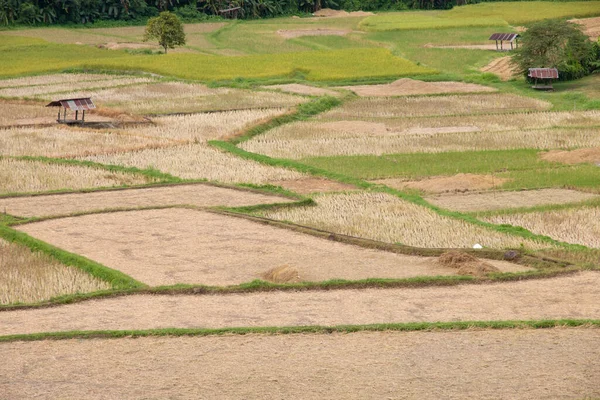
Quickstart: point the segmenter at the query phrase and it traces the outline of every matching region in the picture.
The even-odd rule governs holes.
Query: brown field
[[[362,17],[371,15],[375,14],[371,12],[359,11],[348,12],[343,10],[335,10],[328,8],[323,8],[313,13],[313,16],[320,18],[332,18],[355,17]]]
[[[0,239],[0,304],[21,303],[31,303],[45,300],[62,295],[91,292],[110,288],[109,284],[91,276],[85,272],[76,268],[63,265],[43,253],[35,253],[21,245],[10,243]]]
[[[568,150],[561,151],[559,150],[555,150],[544,153],[541,154],[541,158],[546,161],[553,162],[557,162],[569,164],[588,163],[600,164],[600,146],[595,148],[585,148],[568,151]]]
[[[178,82],[147,84],[85,92],[86,96],[92,96],[96,104],[136,114],[158,114],[185,113],[209,111],[223,111],[244,109],[289,108],[309,100],[300,96],[271,91],[259,92],[240,89],[224,88],[210,88],[201,84],[190,84]],[[81,92],[74,91],[69,93],[65,93],[63,97],[74,97],[81,96]]]
[[[163,147],[174,143],[167,138],[138,136],[118,131],[103,131],[80,128],[72,128],[57,124],[51,127],[35,127],[0,129],[0,155],[19,156],[42,156],[60,158],[70,158],[101,154],[108,154],[118,152],[134,151],[149,148]]]
[[[523,111],[536,111],[547,110],[551,107],[550,103],[536,99],[509,94],[478,94],[435,96],[400,97],[390,98],[362,98],[349,102],[337,108],[320,115],[318,120],[351,120],[369,118],[400,118],[418,116],[477,114],[499,113]]]
[[[412,246],[432,248],[469,248],[478,243],[486,247],[501,249],[509,247],[517,248],[522,245],[534,249],[548,246],[534,241],[493,231],[479,226],[472,225],[464,221],[442,216],[429,209],[410,203],[388,194],[357,192],[359,193],[337,194],[315,196],[316,206],[299,207],[264,212],[266,217],[275,219],[284,220],[333,232],[392,243],[400,243]]]
[[[192,185],[177,185],[160,187],[83,193],[7,198],[0,198],[0,209],[11,215],[25,217],[42,217],[94,211],[106,209],[146,207],[176,205],[191,205],[200,207],[217,206],[237,207],[260,204],[283,203],[291,201],[287,198],[247,191],[226,188],[202,184],[194,184]]]
[[[119,165],[141,168],[154,168],[185,179],[204,179],[226,183],[248,183],[263,184],[275,181],[303,179],[304,174],[292,170],[265,165],[251,160],[246,160],[212,148],[205,144],[200,143],[160,149],[145,150],[134,152],[85,157],[84,159],[104,164]]]
[[[486,66],[480,69],[483,72],[487,72],[495,74],[499,76],[501,80],[506,81],[514,77],[516,72],[515,67],[510,63],[511,57],[507,56],[505,57],[497,58],[493,60]]]
[[[598,367],[600,329],[555,329],[537,330],[500,330],[444,332],[364,332],[347,334],[261,335],[194,337],[161,337],[1,343],[0,348],[6,359],[0,366],[0,373],[5,379],[0,384],[0,390],[10,398],[116,398],[125,399],[152,398],[296,398],[300,397],[357,399],[374,398],[410,398],[429,399],[500,398],[523,399],[560,398],[600,396],[600,371]],[[97,390],[98,376],[110,383]]]
[[[427,197],[424,199],[437,206],[456,211],[483,211],[496,210],[525,207],[532,207],[542,205],[574,203],[594,199],[600,198],[600,196],[588,193],[579,192],[574,190],[560,189],[542,189],[540,190],[518,191],[507,191],[480,193],[454,194],[449,194]]]
[[[396,178],[383,179],[372,181],[374,183],[383,184],[400,190],[408,188],[415,189],[430,193],[461,192],[490,189],[497,187],[508,181],[508,179],[496,177],[492,175],[488,175],[468,174],[463,173],[452,176],[436,176],[416,181],[412,181]]]
[[[46,103],[9,101],[4,100],[0,100],[0,126],[17,125],[36,119],[45,119],[48,123],[55,122],[57,113],[44,107]]]
[[[117,78],[116,75],[88,73],[74,73],[72,74],[54,74],[5,79],[0,79],[0,88],[3,89],[8,88],[27,87],[34,86],[60,84],[66,85],[65,82],[70,83],[66,86],[71,87],[81,82],[100,81],[105,81]],[[124,75],[121,78],[128,77]]]
[[[490,222],[500,224],[509,224],[523,227],[537,234],[549,236],[557,240],[569,243],[578,244],[596,248],[600,248],[600,208],[596,207],[582,207],[577,208],[526,213],[491,216],[484,219]]]
[[[388,84],[345,86],[340,88],[352,91],[362,97],[381,97],[437,94],[456,93],[494,92],[498,89],[481,85],[458,82],[426,82],[407,78],[403,78]]]
[[[201,211],[181,209],[163,209],[97,214],[52,220],[19,226],[20,230],[63,249],[83,255],[153,286],[183,283],[214,285],[240,284],[258,279],[269,270],[286,265],[297,271],[301,281],[322,281],[336,278],[354,280],[370,278],[400,278],[427,275],[454,275],[456,270],[438,264],[435,258],[416,257],[362,248],[245,220]],[[490,261],[501,270],[507,272],[524,271],[528,268],[506,262]]]
[[[600,17],[592,17],[594,18],[572,19],[569,21],[573,22],[583,26],[583,31],[589,36],[592,41],[598,41],[600,34]]]
[[[94,300],[51,308],[0,312],[0,335],[80,330],[124,330],[165,328],[169,327],[196,328],[298,326],[317,325],[321,326],[439,321],[495,321],[561,319],[600,319],[600,308],[597,301],[600,294],[600,273],[588,271],[557,278],[447,287],[400,288],[392,289],[352,289],[325,291],[296,291],[219,295],[134,295]]]
[[[73,190],[85,188],[121,186],[146,183],[150,180],[143,176],[86,167],[70,165],[60,165],[34,161],[26,161],[4,158],[0,158],[0,194],[22,192],[34,192],[67,189]]]
[[[330,96],[338,96],[341,94],[339,92],[332,90],[301,84],[282,84],[278,85],[263,86],[262,88],[267,89],[272,89],[279,90],[283,92],[293,93],[302,95],[321,96],[327,95]]]

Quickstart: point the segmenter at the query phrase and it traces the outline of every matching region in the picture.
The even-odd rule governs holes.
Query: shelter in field
[[[518,48],[518,40],[520,37],[520,35],[516,33],[495,33],[490,36],[489,40],[494,40],[496,43],[496,51],[508,51],[508,48],[504,49],[504,45],[503,44],[505,41],[510,43],[510,50],[513,50],[514,48]]]
[[[97,108],[89,97],[87,98],[63,99],[54,101],[46,105],[46,107],[59,107],[57,122],[59,123],[70,124],[80,123],[83,124],[85,120],[85,111]],[[67,120],[67,110],[75,111],[75,119]],[[82,115],[81,120],[78,119],[79,111],[82,111]],[[61,120],[61,111],[63,111],[63,115]]]
[[[238,7],[230,6],[229,8],[223,9],[218,10],[220,16],[224,18],[233,19],[237,19],[238,15],[241,11],[241,7],[237,6]]]
[[[538,90],[554,90],[552,84],[552,80],[558,79],[558,70],[555,68],[529,68],[528,77],[534,80],[534,85],[531,87]]]

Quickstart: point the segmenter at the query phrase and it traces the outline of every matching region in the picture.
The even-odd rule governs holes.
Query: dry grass
[[[596,248],[600,248],[600,208],[596,207],[582,207],[582,208],[515,214],[492,216],[484,219],[490,222],[500,224],[509,224],[523,227],[537,234],[549,236],[557,240]]]
[[[280,158],[300,159],[306,157],[345,155],[374,155],[404,153],[434,153],[454,151],[501,150],[530,148],[545,149],[564,149],[580,147],[600,146],[600,139],[597,128],[570,129],[566,128],[532,130],[464,132],[468,127],[464,127],[462,132],[438,132],[403,133],[395,134],[386,131],[382,134],[362,135],[346,132],[325,131],[317,126],[317,129],[306,129],[307,136],[314,136],[309,139],[288,139],[285,134],[292,129],[292,136],[303,133],[301,127],[310,125],[297,125],[290,128],[285,126],[256,137],[242,145],[245,150]],[[324,132],[319,137],[318,131]]]
[[[31,303],[49,299],[57,296],[76,293],[83,293],[106,289],[110,289],[110,285],[78,269],[62,265],[48,256],[41,253],[34,253],[22,246],[12,243],[8,243],[0,239],[0,304],[21,303]]]
[[[203,141],[222,138],[233,135],[246,128],[287,112],[286,109],[279,108],[277,109],[263,109],[236,111],[230,111],[177,116],[170,116],[154,118],[153,121],[157,126],[142,127],[135,129],[134,133],[149,136],[189,141]]]
[[[382,98],[363,98],[347,103],[340,107],[321,115],[320,120],[345,119],[380,118],[422,116],[467,114],[498,113],[510,111],[523,111],[546,110],[552,107],[550,103],[531,98],[508,94],[474,94],[472,95],[426,96],[408,97]]]
[[[288,265],[284,265],[272,268],[267,271],[261,275],[261,278],[267,281],[275,283],[289,283],[300,282],[301,280],[299,275],[299,271],[295,268]]]
[[[7,125],[17,124],[19,119],[26,119],[50,117],[56,118],[56,114],[54,111],[44,107],[45,104],[39,103],[15,102],[0,101],[0,126]]]
[[[116,75],[81,73],[83,74],[55,74],[6,79],[0,79],[0,89],[10,88],[34,86],[40,85],[65,84],[65,82],[74,83],[108,80],[115,79]]]
[[[457,269],[457,273],[460,275],[465,275],[484,276],[489,273],[494,272],[499,272],[500,270],[496,267],[486,262],[480,260],[474,256],[464,252],[452,250],[444,253],[438,258],[438,263],[445,266]]]
[[[49,191],[63,189],[74,189],[118,186],[147,183],[148,179],[141,176],[78,166],[49,164],[41,162],[17,160],[6,158],[0,158],[0,194],[7,193]]]
[[[505,209],[509,208],[532,207],[541,205],[575,203],[600,197],[598,195],[565,189],[540,189],[542,190],[519,191],[510,191],[479,193],[457,194],[447,194],[425,198],[430,202],[440,207],[456,211],[483,211]]]
[[[173,141],[159,137],[151,138],[114,132],[106,132],[61,126],[40,128],[13,128],[0,130],[0,155],[19,156],[39,156],[68,158],[98,154],[108,154],[116,152],[132,151],[147,148],[154,148],[167,145]]]
[[[287,220],[297,223],[339,233],[393,243],[397,242],[412,246],[434,248],[470,248],[477,243],[489,248],[515,248],[522,244],[529,248],[537,249],[549,246],[537,242],[500,233],[467,223],[463,221],[442,216],[429,209],[404,201],[394,196],[381,193],[354,193],[348,194],[323,195],[315,198],[318,206],[278,210],[266,212],[267,217],[282,220]]]
[[[239,158],[227,153],[211,148],[204,144],[189,144],[176,147],[107,155],[86,157],[85,159],[105,164],[121,165],[142,168],[154,168],[182,178],[191,179],[204,179],[229,183],[243,182],[261,184],[273,181],[298,179],[306,176],[295,171],[265,165],[252,161]]]
[[[287,108],[307,101],[308,99],[289,94],[273,92],[258,92],[240,89],[224,88],[212,88],[199,84],[189,84],[177,82],[169,82],[92,91],[86,92],[88,96],[92,96],[96,103],[128,112],[140,114],[159,114],[233,110],[255,108]],[[77,92],[65,94],[66,97],[75,97],[82,94]]]
[[[494,92],[498,89],[481,85],[458,82],[426,82],[407,78],[403,78],[388,84],[345,86],[342,88],[353,92],[362,97],[375,97],[398,96],[433,94],[456,93]]]
[[[87,89],[100,88],[106,88],[146,83],[153,81],[148,78],[111,76],[110,79],[87,81],[74,81],[66,74],[64,82],[44,85],[20,87],[16,87],[0,89],[0,97],[39,97],[44,98],[55,97],[54,93],[59,93],[77,91],[83,91]],[[65,96],[65,98],[70,97],[83,97],[81,96]]]

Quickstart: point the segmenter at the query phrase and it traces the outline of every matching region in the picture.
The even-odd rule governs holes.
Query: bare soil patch
[[[432,177],[417,181],[408,181],[394,178],[377,180],[372,182],[383,184],[398,189],[403,189],[407,188],[416,189],[431,193],[461,192],[490,189],[500,186],[509,179],[500,178],[490,175],[483,175],[464,173],[451,176],[444,176]]]
[[[344,36],[350,33],[352,31],[349,29],[341,29],[319,28],[314,29],[307,29],[285,30],[278,30],[277,34],[286,39],[289,39],[306,36]]]
[[[376,85],[367,85],[345,86],[340,88],[352,91],[362,97],[380,97],[397,96],[454,93],[492,92],[498,91],[497,89],[477,84],[464,83],[460,82],[427,82],[415,80],[407,78],[403,78],[388,84]]]
[[[319,17],[331,18],[352,17],[358,17],[374,15],[375,14],[371,12],[359,11],[349,12],[342,10],[335,10],[327,8],[322,9],[317,11],[312,16]]]
[[[600,148],[583,148],[570,151],[566,150],[552,150],[541,154],[541,158],[546,161],[563,163],[568,164],[589,163],[600,164]]]
[[[483,211],[525,207],[532,207],[540,205],[576,203],[600,197],[594,194],[565,189],[543,189],[539,190],[519,191],[509,191],[478,193],[456,194],[449,194],[426,197],[426,200],[440,207],[458,211]]]
[[[257,279],[273,268],[288,265],[297,270],[301,281],[322,281],[337,278],[354,280],[370,278],[398,278],[427,275],[453,275],[455,270],[437,265],[434,258],[410,256],[363,248],[319,238],[238,218],[187,209],[163,209],[97,214],[44,221],[20,226],[20,230],[56,246],[84,256],[121,271],[149,285],[170,285],[180,283],[219,285],[239,284]],[[498,262],[499,268],[508,271],[523,271],[529,268],[505,262]]]
[[[597,41],[600,35],[600,17],[593,17],[595,18],[573,19],[569,20],[569,21],[583,26],[584,32],[589,36],[592,41]]]
[[[110,42],[108,43],[100,44],[96,47],[101,48],[105,48],[111,50],[134,49],[157,49],[161,48],[157,45],[146,43],[124,42],[119,43],[115,42]]]
[[[300,94],[304,95],[321,96],[327,95],[330,96],[339,96],[341,93],[331,90],[317,87],[301,84],[281,84],[277,85],[263,86],[263,88],[268,89],[276,89],[280,90],[284,92]]]
[[[572,275],[549,279],[529,280],[477,285],[463,285],[451,287],[436,287],[318,291],[276,292],[222,295],[135,295],[95,300],[52,308],[21,310],[0,312],[0,335],[80,330],[114,330],[176,327],[181,328],[210,328],[268,326],[298,326],[317,325],[324,326],[362,324],[440,321],[483,321],[561,319],[600,319],[598,300],[600,293],[600,273],[587,271]]]
[[[63,215],[107,209],[145,207],[175,205],[191,205],[203,207],[214,206],[222,206],[235,207],[262,204],[291,202],[287,198],[246,191],[201,184],[179,185],[151,188],[121,190],[41,196],[6,198],[0,200],[0,209],[11,215],[26,217],[39,217]]]
[[[507,56],[492,60],[488,65],[480,69],[483,72],[489,72],[495,74],[499,76],[501,80],[506,81],[513,77],[516,71],[514,66],[510,63],[511,57]]]
[[[326,179],[318,178],[306,178],[302,179],[292,180],[272,181],[270,184],[283,187],[291,191],[302,194],[308,194],[322,192],[349,191],[358,190],[355,186]]]
[[[563,329],[462,331],[454,332],[368,332],[321,335],[259,335],[161,338],[162,337],[22,342],[0,343],[5,360],[0,366],[0,390],[9,398],[84,398],[88,399],[193,398],[229,399],[234,398],[342,398],[346,399],[389,398],[449,399],[484,398],[538,399],[543,398],[585,398],[600,396],[600,369],[596,367],[600,354],[600,329]],[[98,376],[111,384],[98,386]]]

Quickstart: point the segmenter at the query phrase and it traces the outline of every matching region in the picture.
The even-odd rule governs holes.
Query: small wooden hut
[[[531,87],[538,90],[554,90],[552,84],[552,80],[557,79],[559,77],[557,68],[529,68],[528,77],[534,80],[534,85]]]
[[[96,107],[89,96],[88,98],[63,99],[54,101],[46,105],[46,107],[59,107],[57,122],[67,124],[74,124],[79,123],[83,125],[85,121],[85,111],[95,109]],[[75,111],[75,119],[67,120],[67,110]],[[79,111],[83,111],[82,112],[81,120],[78,119],[79,115]],[[63,115],[61,120],[61,110]]]
[[[520,37],[520,35],[516,33],[495,33],[490,36],[489,40],[494,40],[496,44],[496,51],[509,51],[508,47],[505,50],[503,44],[505,41],[510,43],[510,51],[518,47],[518,40]]]

